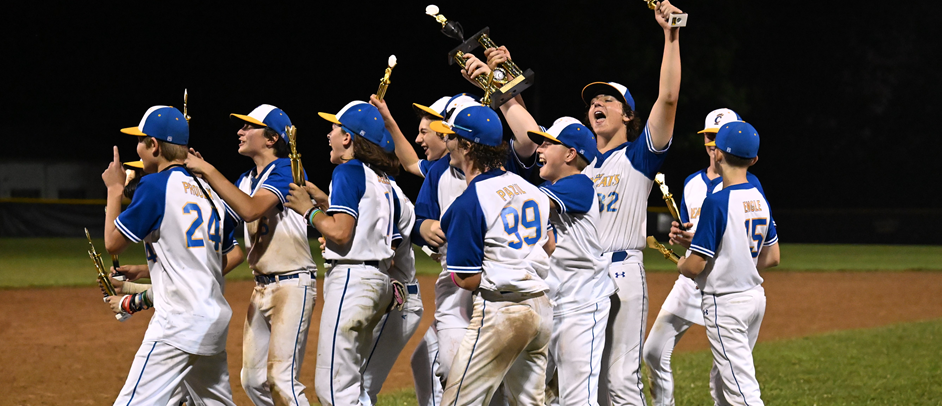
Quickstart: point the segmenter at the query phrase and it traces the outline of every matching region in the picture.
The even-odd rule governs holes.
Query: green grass
[[[902,324],[874,329],[850,330],[796,339],[758,344],[754,352],[758,378],[764,402],[771,405],[942,405],[942,354],[938,345],[942,338],[942,319],[924,322]],[[712,404],[708,380],[712,357],[710,350],[677,354],[672,358],[675,377],[675,399],[677,405],[701,405]],[[417,404],[413,390],[408,389],[378,397],[378,405],[412,406]]]
[[[96,271],[88,255],[88,241],[82,238],[26,238],[20,239],[0,238],[0,288],[21,287],[80,286],[95,285]],[[437,275],[440,271],[440,266],[420,250],[416,249],[416,267],[419,274]],[[133,243],[120,257],[121,264],[145,264],[143,245]],[[243,263],[227,275],[226,280],[247,280],[252,276],[247,264]],[[312,253],[319,270],[319,277],[323,277],[323,263],[317,241],[312,239]],[[99,253],[105,253],[103,240],[94,239],[95,246]],[[103,261],[106,266],[111,266],[111,259],[106,252],[103,256]]]
[[[916,270],[942,270],[942,246],[870,245],[824,244],[781,244],[781,264],[771,271],[893,271]],[[645,270],[650,271],[663,271],[676,272],[676,265],[666,260],[655,250],[645,248],[644,255]],[[681,256],[686,251],[680,246],[668,246]]]

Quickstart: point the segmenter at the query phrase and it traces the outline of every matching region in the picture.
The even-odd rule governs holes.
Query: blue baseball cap
[[[188,145],[189,129],[186,119],[180,111],[170,106],[163,106],[159,105],[150,107],[145,113],[138,126],[120,129],[122,133],[143,137],[150,136],[162,141],[178,145]]]
[[[595,96],[602,94],[612,95],[618,97],[629,106],[629,107],[633,112],[635,109],[635,102],[631,94],[625,86],[615,82],[594,82],[585,86],[582,91],[582,97],[587,106]]]
[[[756,157],[759,149],[760,139],[756,129],[751,125],[742,121],[734,121],[724,125],[718,130],[715,142],[715,146],[719,149],[725,152],[741,158],[750,159]]]
[[[446,121],[437,121],[430,123],[430,129],[442,134],[456,134],[472,142],[495,147],[502,144],[502,124],[495,111],[477,102],[463,104],[458,104],[453,111],[448,112]]]
[[[578,120],[571,117],[561,117],[555,121],[551,127],[542,131],[528,131],[529,138],[535,143],[539,145],[546,139],[559,143],[567,147],[575,149],[579,155],[589,163],[594,160],[598,152],[596,139],[592,131]]]
[[[359,136],[381,147],[388,152],[394,151],[395,147],[391,135],[385,128],[384,120],[376,107],[366,102],[360,101],[352,101],[345,106],[336,114],[331,114],[322,112],[318,113],[319,116],[332,123],[340,125],[344,130],[354,136]]]
[[[272,128],[275,131],[283,138],[286,136],[286,128],[292,125],[288,115],[282,110],[274,106],[267,104],[262,104],[247,115],[235,114],[230,114],[230,117],[259,126]]]

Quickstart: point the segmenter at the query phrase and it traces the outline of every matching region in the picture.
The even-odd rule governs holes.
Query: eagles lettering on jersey
[[[650,130],[646,125],[644,131],[637,140],[625,143],[596,157],[592,163],[582,171],[594,182],[599,203],[600,219],[598,226],[604,252],[633,251],[637,253],[637,260],[640,261],[640,252],[645,246],[648,196],[652,188],[654,177],[664,161],[670,143],[662,150],[656,150],[652,145]]]
[[[547,238],[547,223],[549,215],[548,198],[535,187],[517,175],[500,170],[491,170],[474,178],[466,190],[451,205],[442,218],[441,224],[450,245],[460,248],[447,251],[447,271],[465,273],[483,272],[480,288],[496,292],[534,293],[549,290],[541,276],[548,272],[549,260],[542,248]]]
[[[269,164],[258,174],[255,167],[241,176],[237,184],[240,190],[253,197],[263,189],[275,194],[279,201],[258,219],[245,224],[245,238],[248,265],[254,273],[268,275],[307,270],[313,270],[315,266],[307,239],[307,224],[302,216],[291,210],[285,210],[283,204],[287,202],[286,197],[290,192],[290,184],[294,182],[289,158],[279,158]],[[236,216],[236,212],[227,206],[227,211]],[[269,249],[276,246],[278,249]]]
[[[705,269],[696,279],[698,285],[705,294],[722,294],[746,291],[762,283],[763,279],[759,276],[756,263],[763,246],[770,246],[778,242],[778,237],[766,199],[756,187],[748,183],[743,183],[728,187],[707,197],[704,201],[698,227],[689,249],[708,258]]]
[[[378,174],[366,164],[358,160],[354,159],[337,166],[333,172],[330,187],[330,206],[327,212],[332,215],[342,213],[353,216],[356,220],[353,240],[345,246],[340,246],[328,240],[324,258],[331,260],[381,261],[391,258],[394,254],[391,247],[393,236],[399,228],[394,224],[393,201],[395,197],[388,178]],[[383,241],[383,244],[375,244],[376,241]]]
[[[558,180],[554,183],[545,182],[539,189],[555,202],[558,209],[550,213],[550,222],[554,230],[556,239],[556,248],[550,259],[550,271],[546,281],[549,288],[551,297],[556,304],[553,311],[557,315],[563,315],[608,300],[610,295],[615,292],[615,285],[607,271],[607,262],[604,257],[598,235],[597,224],[599,218],[598,201],[595,197],[593,182],[583,174],[576,174]]]
[[[132,242],[145,242],[154,294],[155,313],[145,335],[145,340],[162,341],[189,353],[200,355],[212,355],[224,351],[231,309],[223,296],[222,256],[232,247],[232,228],[226,229],[235,222],[231,219],[221,221],[213,212],[225,213],[223,202],[206,183],[192,178],[182,167],[173,167],[164,171],[142,177],[130,206],[114,220],[118,230]],[[199,189],[196,182],[200,182],[212,199],[212,206]]]

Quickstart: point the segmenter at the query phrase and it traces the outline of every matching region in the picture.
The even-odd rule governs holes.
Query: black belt
[[[255,281],[260,284],[265,285],[281,281],[299,278],[301,275],[306,273],[309,274],[309,272],[303,272],[299,273],[285,275],[255,275]]]
[[[419,290],[418,289],[418,285],[416,284],[407,284],[406,286],[408,294],[418,294]]]
[[[335,260],[330,261],[331,268],[339,264],[342,265],[365,265],[374,267],[379,268],[379,261],[355,261]]]
[[[628,253],[625,251],[618,251],[612,253],[612,257],[611,262],[621,262],[628,258]]]

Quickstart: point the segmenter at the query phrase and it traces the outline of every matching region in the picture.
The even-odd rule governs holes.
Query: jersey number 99
[[[542,236],[541,220],[539,207],[536,201],[532,200],[528,200],[523,203],[520,213],[516,208],[510,206],[504,207],[501,212],[501,218],[503,222],[505,232],[509,235],[513,235],[516,238],[508,243],[509,247],[516,249],[522,248],[524,243],[531,246],[538,242]],[[530,230],[529,234],[522,238],[518,227],[522,225],[526,229]],[[523,215],[521,219],[521,211]]]

